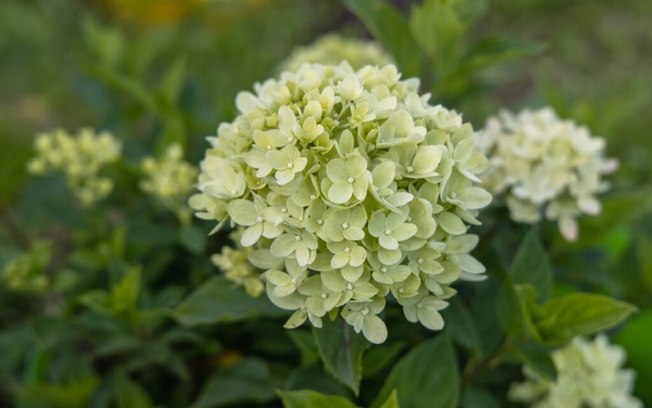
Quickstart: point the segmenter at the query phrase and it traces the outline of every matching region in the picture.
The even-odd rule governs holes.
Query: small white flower
[[[107,165],[119,160],[121,152],[121,144],[108,132],[97,133],[91,129],[86,128],[81,130],[74,136],[62,129],[40,134],[36,138],[34,144],[36,156],[28,162],[27,168],[30,173],[39,175],[45,173],[59,171],[65,175],[68,185],[82,205],[89,206],[109,195],[113,187],[113,181],[109,178],[98,176],[101,169]]]
[[[393,63],[392,57],[384,51],[380,45],[374,42],[350,38],[346,38],[336,34],[329,34],[320,38],[311,45],[296,48],[292,53],[282,64],[282,70],[287,71],[295,71],[304,63],[318,63],[328,65],[336,65],[346,60],[353,68],[358,69],[366,65],[375,65],[382,66]]]
[[[551,108],[545,108],[537,111],[525,110],[517,114],[504,111],[497,117],[489,118],[483,130],[476,135],[477,148],[489,157],[492,169],[483,182],[495,195],[504,194],[513,221],[525,223],[537,223],[544,217],[558,222],[560,233],[569,241],[576,240],[579,234],[576,218],[582,214],[595,215],[602,209],[596,195],[607,190],[609,186],[601,177],[616,170],[617,164],[616,160],[604,158],[604,139],[590,135],[588,129],[569,120],[561,120]]]
[[[558,373],[556,381],[552,382],[541,377],[528,367],[524,368],[525,381],[511,386],[509,396],[510,400],[526,403],[535,408],[639,408],[643,406],[641,402],[631,395],[634,384],[635,374],[631,369],[622,369],[626,356],[624,351],[620,346],[611,345],[605,335],[598,335],[593,342],[580,337],[576,338],[566,346],[552,353],[552,358]]]

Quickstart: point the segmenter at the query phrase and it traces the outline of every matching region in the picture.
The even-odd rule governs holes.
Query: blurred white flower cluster
[[[6,262],[0,271],[0,285],[12,292],[27,294],[37,294],[46,290],[49,284],[49,279],[45,272],[46,267],[51,257],[51,245],[47,242],[41,241],[37,241],[30,250]]]
[[[89,206],[107,196],[112,191],[113,183],[111,179],[99,176],[100,170],[107,165],[118,160],[121,153],[121,144],[108,132],[96,133],[93,129],[85,128],[80,131],[74,136],[63,130],[56,130],[51,132],[39,134],[34,141],[36,157],[28,162],[28,171],[34,174],[44,174],[48,172],[59,171],[65,175],[69,186],[82,205]]]
[[[140,181],[140,186],[142,190],[156,198],[165,206],[176,213],[182,221],[188,221],[190,215],[185,204],[188,197],[193,190],[194,185],[198,172],[196,168],[183,160],[183,149],[181,145],[177,144],[170,144],[160,158],[148,157],[144,158],[140,166],[146,177]]]
[[[296,71],[303,63],[318,63],[326,65],[336,65],[346,60],[355,70],[367,65],[385,66],[394,62],[392,57],[377,43],[370,41],[343,37],[337,34],[329,34],[320,38],[312,44],[304,47],[297,47],[281,65],[281,70],[286,71]]]
[[[641,402],[631,395],[634,383],[635,374],[631,369],[622,369],[626,356],[624,351],[620,346],[610,345],[606,336],[600,334],[592,342],[580,337],[576,338],[566,346],[552,353],[552,358],[558,373],[556,381],[552,382],[543,378],[527,367],[523,371],[526,379],[523,383],[513,384],[509,391],[509,398],[514,401],[525,403],[534,408],[639,408],[643,406]]]
[[[609,185],[602,179],[603,175],[613,172],[617,167],[617,160],[604,158],[605,140],[599,137],[592,136],[587,128],[568,120],[561,120],[551,108],[545,108],[540,110],[525,110],[517,114],[504,111],[497,116],[489,118],[483,130],[477,134],[479,149],[489,157],[493,169],[483,180],[484,184],[497,197],[503,193],[513,221],[525,223],[537,223],[544,217],[558,222],[560,232],[569,242],[578,238],[578,228],[576,218],[582,214],[597,215],[602,209],[596,195],[607,190]]]
[[[285,327],[297,327],[307,319],[318,328],[324,316],[341,314],[352,327],[376,344],[384,341],[388,332],[380,316],[389,292],[403,308],[406,319],[436,331],[445,325],[440,312],[455,291],[450,285],[459,279],[480,280],[486,268],[468,253],[478,244],[478,237],[467,233],[468,224],[478,225],[478,210],[489,204],[492,196],[479,186],[478,174],[488,166],[487,158],[476,150],[472,128],[455,112],[428,104],[429,95],[419,96],[417,79],[401,80],[396,66],[366,67],[356,71],[347,62],[337,65],[304,64],[295,72],[286,72],[255,87],[255,93],[241,92],[235,102],[240,113],[233,122],[221,124],[202,163],[198,184],[201,193],[191,197],[190,204],[202,219],[218,221],[217,229],[229,219],[232,226],[243,228],[240,240],[243,250],[226,250],[212,260],[233,276],[249,279],[252,269],[244,266],[245,258],[262,274],[270,300],[281,308],[294,311]],[[254,295],[258,289],[243,281]]]

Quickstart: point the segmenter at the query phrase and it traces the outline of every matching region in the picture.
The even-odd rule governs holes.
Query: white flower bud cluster
[[[320,38],[310,45],[296,48],[290,55],[281,65],[282,71],[296,71],[303,63],[318,63],[326,65],[336,65],[346,60],[354,69],[359,69],[366,65],[372,65],[383,66],[394,63],[393,59],[379,44],[375,42],[351,38],[347,38],[337,34],[329,34]]]
[[[556,381],[552,382],[543,378],[527,367],[523,371],[526,379],[523,383],[513,384],[509,391],[509,398],[514,401],[525,403],[534,408],[639,408],[643,406],[641,402],[631,395],[635,377],[633,370],[621,368],[627,356],[621,347],[609,344],[607,337],[599,334],[593,342],[580,337],[576,338],[566,346],[552,353],[552,358],[558,373]]]
[[[113,182],[108,178],[98,176],[100,171],[104,166],[119,160],[121,152],[121,144],[108,132],[95,133],[93,129],[85,128],[74,136],[63,130],[56,130],[51,132],[39,134],[34,142],[36,157],[28,162],[28,171],[33,174],[43,174],[48,172],[59,171],[65,175],[69,186],[75,195],[84,206],[89,206],[107,196],[112,191]]]
[[[142,160],[141,165],[145,178],[141,180],[140,185],[141,189],[146,193],[150,194],[171,210],[177,213],[182,220],[190,218],[185,205],[187,198],[193,190],[194,185],[198,172],[196,168],[183,160],[183,149],[181,145],[175,143],[168,146],[162,157],[156,158],[148,156]]]
[[[609,185],[602,179],[603,175],[611,173],[617,168],[617,161],[604,158],[605,141],[601,138],[592,136],[587,128],[568,120],[561,120],[551,108],[545,108],[537,111],[525,110],[517,114],[504,111],[497,116],[489,118],[483,130],[477,134],[479,149],[489,157],[493,170],[483,180],[484,184],[496,197],[503,193],[513,221],[525,223],[537,223],[544,217],[558,222],[560,232],[569,242],[578,238],[578,228],[576,218],[582,214],[597,215],[602,209],[596,195],[607,190]]]
[[[478,186],[478,176],[487,166],[487,158],[476,150],[472,127],[464,123],[458,113],[427,103],[429,95],[419,96],[417,80],[402,80],[395,66],[353,68],[347,63],[336,65],[304,64],[295,72],[286,72],[255,87],[255,93],[242,92],[235,101],[240,113],[233,122],[221,124],[202,163],[198,186],[201,193],[191,197],[190,203],[199,218],[218,221],[217,229],[226,222],[243,229],[240,240],[242,248],[249,248],[248,259],[264,280],[268,297],[278,307],[294,311],[285,327],[297,327],[307,320],[321,328],[323,316],[340,314],[355,329],[376,344],[384,341],[388,332],[380,316],[389,294],[402,306],[406,319],[436,331],[445,325],[440,312],[455,293],[451,285],[459,279],[480,280],[486,268],[468,253],[478,244],[478,237],[467,232],[468,224],[477,225],[478,210],[491,202],[491,194]],[[225,252],[215,262],[229,272],[235,253]]]

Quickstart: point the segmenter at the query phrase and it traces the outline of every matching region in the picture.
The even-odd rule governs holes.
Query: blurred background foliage
[[[637,395],[652,405],[652,354],[648,345],[652,332],[652,154],[650,137],[652,94],[652,2],[644,0],[607,1],[529,0],[474,1],[460,13],[466,17],[464,26],[450,25],[441,44],[430,45],[427,34],[406,40],[386,24],[364,18],[366,7],[377,2],[317,0],[3,0],[0,4],[0,187],[0,376],[0,406],[71,407],[225,406],[242,403],[278,406],[274,389],[315,389],[326,393],[347,395],[347,390],[321,369],[317,350],[309,330],[283,331],[280,319],[244,319],[251,310],[276,317],[283,314],[226,287],[208,258],[226,239],[206,239],[207,225],[179,225],[175,218],[153,203],[133,198],[139,194],[134,169],[141,158],[176,141],[187,149],[190,162],[197,163],[218,124],[235,116],[234,95],[271,76],[295,46],[308,44],[324,34],[335,31],[363,38],[377,37],[393,53],[404,72],[422,77],[423,90],[433,92],[433,99],[459,111],[479,129],[496,108],[551,105],[564,117],[574,118],[608,140],[609,155],[620,158],[621,168],[611,179],[615,190],[605,198],[603,216],[582,221],[580,242],[565,244],[550,227],[541,231],[557,276],[563,279],[552,291],[590,290],[628,300],[641,310],[614,338],[629,350],[629,365],[638,370]],[[106,204],[83,212],[70,202],[61,178],[28,179],[24,168],[35,133],[59,127],[75,129],[90,125],[113,132],[124,144],[126,161],[109,169],[119,187]],[[398,319],[391,332],[403,333],[400,339],[369,350],[362,362],[366,378],[360,401],[373,401],[391,364],[427,333]],[[392,1],[402,14],[421,6],[422,16],[432,12],[417,2]],[[219,299],[189,293],[208,279]],[[514,241],[502,245],[510,260],[522,229],[505,225],[513,230]],[[464,395],[466,406],[489,397],[477,390]],[[203,316],[197,310],[221,310]],[[428,27],[416,18],[413,27]]]

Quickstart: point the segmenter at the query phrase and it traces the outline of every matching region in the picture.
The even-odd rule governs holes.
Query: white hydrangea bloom
[[[113,182],[108,178],[98,176],[100,171],[105,166],[118,160],[121,153],[121,144],[108,132],[95,133],[94,130],[86,128],[81,130],[75,137],[61,129],[50,132],[39,134],[34,141],[36,157],[28,162],[28,171],[34,174],[42,174],[54,171],[60,171],[65,175],[68,183],[74,194],[84,206],[89,206],[109,195],[113,187]]]
[[[457,113],[427,102],[429,95],[419,96],[417,80],[402,80],[395,66],[367,66],[356,71],[346,62],[339,65],[305,64],[295,72],[284,72],[279,78],[256,85],[256,93],[242,92],[235,101],[240,113],[233,122],[221,124],[203,160],[198,185],[200,193],[191,197],[190,203],[200,218],[218,221],[217,229],[230,219],[231,225],[241,228],[240,245],[251,250],[247,257],[265,282],[268,297],[280,308],[294,311],[285,327],[296,327],[307,320],[319,328],[325,315],[341,313],[347,322],[373,342],[384,342],[388,332],[380,316],[389,292],[403,307],[407,319],[436,331],[445,325],[440,313],[455,291],[450,285],[459,279],[481,280],[486,269],[468,253],[478,244],[478,237],[467,232],[468,224],[478,224],[478,210],[489,204],[492,195],[478,186],[478,175],[488,165],[486,158],[474,148],[473,130]],[[215,260],[224,263],[233,254]]]
[[[182,221],[188,220],[189,216],[187,208],[184,204],[187,198],[193,190],[195,182],[198,172],[196,168],[183,160],[183,149],[181,145],[175,143],[168,146],[165,152],[160,158],[149,157],[144,158],[141,163],[141,168],[146,177],[140,181],[140,186],[143,191],[151,195],[157,199],[164,205],[176,213]]]
[[[320,38],[310,45],[296,48],[286,60],[281,65],[282,71],[295,71],[304,63],[318,63],[326,65],[335,65],[347,60],[354,69],[359,69],[366,65],[374,65],[383,66],[394,62],[392,57],[376,42],[344,37],[337,34],[328,34]]]
[[[621,347],[609,344],[606,335],[599,335],[592,342],[580,337],[576,338],[566,346],[552,353],[552,358],[558,373],[556,381],[552,382],[541,377],[526,366],[523,371],[526,378],[523,383],[513,384],[509,391],[509,398],[514,401],[525,403],[534,408],[638,408],[643,406],[641,402],[631,395],[634,383],[635,374],[631,369],[622,369],[626,356],[624,351]]]
[[[609,185],[602,179],[603,175],[611,173],[617,168],[617,160],[604,158],[605,140],[599,137],[592,136],[587,128],[568,120],[561,120],[551,108],[537,110],[525,110],[517,114],[504,111],[497,116],[489,118],[483,130],[477,134],[479,149],[489,157],[493,170],[484,179],[485,186],[496,195],[504,194],[512,219],[517,222],[538,223],[544,215],[548,219],[557,221],[562,235],[569,241],[577,240],[578,230],[576,218],[582,214],[597,215],[602,208],[596,195],[607,190]]]

